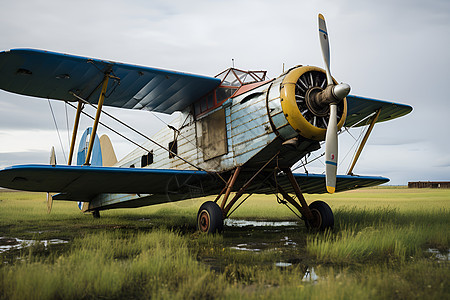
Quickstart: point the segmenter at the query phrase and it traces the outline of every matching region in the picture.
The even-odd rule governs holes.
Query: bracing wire
[[[362,127],[359,135],[356,139],[352,136],[355,140],[353,144],[347,152],[346,154],[341,160],[339,165],[342,165],[345,160],[350,153],[360,141],[360,140],[362,136],[364,131],[363,132]],[[347,132],[351,135],[348,129]],[[354,152],[353,156],[353,158],[355,154]]]
[[[62,141],[58,127],[54,112],[49,98],[48,101],[49,105],[52,115],[53,119],[57,132],[60,144],[63,154],[64,158],[67,164],[67,159],[65,153]]]
[[[146,152],[150,152],[151,151],[147,149],[141,145],[133,141],[129,138],[120,133],[109,126],[105,124],[100,121],[99,123],[106,128],[116,134],[130,142],[142,149],[146,151]],[[93,120],[96,119],[87,113],[83,111],[80,112],[83,113],[83,114]],[[69,105],[75,109],[76,109],[76,107],[70,103],[67,104]]]
[[[67,134],[68,140],[68,144],[70,148],[71,139],[70,138],[70,131],[69,122],[67,106],[67,101],[65,101],[65,107],[66,123]]]
[[[173,155],[177,157],[186,163],[197,169],[203,171],[207,171],[202,168],[197,166],[181,157],[177,154],[168,149],[160,144],[149,137],[130,126],[112,115],[105,111],[103,111],[103,113],[117,122],[129,129],[145,138],[159,147],[167,151]],[[122,134],[103,123],[99,121],[99,123],[115,133],[136,145],[145,150],[148,152],[151,152],[146,149],[140,145],[130,139],[126,137]],[[73,95],[80,100],[85,103],[88,104],[96,109],[97,109],[97,107],[91,103],[74,94],[71,95]],[[94,118],[84,112],[82,113],[84,114],[92,119]]]

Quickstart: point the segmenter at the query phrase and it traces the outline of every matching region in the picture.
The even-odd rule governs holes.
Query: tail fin
[[[56,156],[54,146],[52,146],[50,156],[50,165],[55,166],[57,164],[56,160]]]
[[[90,138],[92,131],[92,127],[88,127],[84,132],[81,138],[79,145],[77,157],[77,165],[83,165],[85,162],[87,154]],[[102,166],[102,155],[100,146],[100,142],[98,137],[96,134],[94,141],[94,143],[91,156],[91,160],[90,165],[95,166]]]
[[[100,137],[100,142],[102,161],[102,165],[105,166],[114,166],[118,161],[113,148],[111,141],[107,135],[105,134]]]

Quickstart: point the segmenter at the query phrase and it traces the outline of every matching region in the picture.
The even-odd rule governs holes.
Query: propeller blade
[[[318,17],[319,33],[319,37],[321,46],[322,54],[325,63],[325,67],[328,85],[332,85],[334,83],[333,82],[330,69],[330,51],[329,44],[328,33],[324,16],[321,14],[319,14]]]
[[[326,133],[325,146],[325,152],[326,174],[326,186],[328,193],[335,193],[337,168],[338,150],[337,125],[337,105],[333,102],[330,106],[330,116],[328,125]]]

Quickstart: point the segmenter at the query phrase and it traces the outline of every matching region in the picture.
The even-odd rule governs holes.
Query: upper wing
[[[8,51],[0,52],[0,88],[14,93],[38,97],[68,101],[73,101],[77,99],[69,93],[72,92],[92,103],[97,103],[100,91],[100,87],[106,73],[110,73],[115,78],[109,82],[104,105],[133,109],[144,109],[168,114],[183,109],[212,90],[220,84],[220,79],[132,65],[39,50],[27,49],[15,49]]]
[[[108,167],[48,165],[17,165],[0,170],[0,186],[6,188],[29,191],[52,192],[59,192],[68,196],[64,199],[82,201],[88,201],[98,194],[107,193],[146,194],[165,194],[173,192],[181,192],[184,188],[197,187],[201,182],[210,178],[209,173],[201,171],[157,169],[137,168],[124,168]]]
[[[377,122],[381,122],[397,118],[406,115],[412,111],[412,107],[408,105],[397,103],[361,97],[359,96],[350,95],[346,97],[347,101],[347,117],[344,126],[349,127],[357,124],[356,127],[366,125],[364,122],[356,124],[379,109],[381,109]]]

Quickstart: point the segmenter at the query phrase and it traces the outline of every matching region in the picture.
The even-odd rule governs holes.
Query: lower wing
[[[218,194],[225,184],[207,172],[203,171],[159,169],[102,167],[85,166],[17,165],[0,170],[0,187],[27,191],[61,193],[57,199],[89,202],[100,194],[151,194],[155,195],[180,194],[194,194],[200,196]],[[390,181],[385,177],[337,175],[337,192],[377,185]],[[325,186],[325,175],[319,174],[293,174],[304,193],[314,194],[319,193],[326,193]],[[270,194],[276,191],[263,181],[261,184],[255,183],[248,191],[249,193],[262,194]],[[279,175],[276,182],[288,192],[294,192],[286,176]],[[237,183],[236,188],[243,186],[243,182]]]

